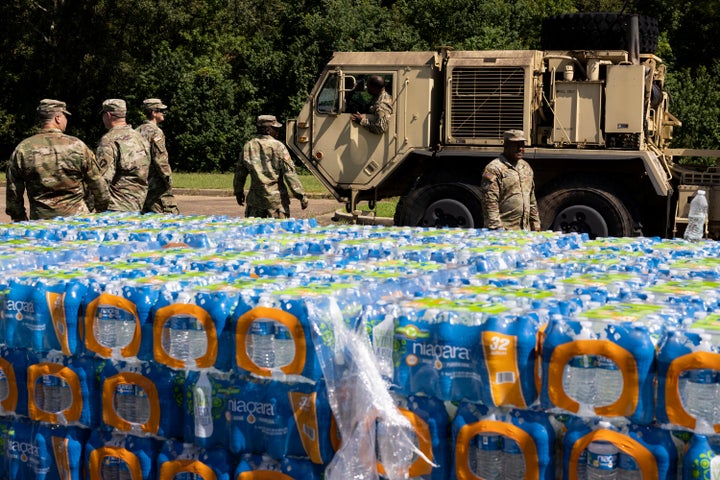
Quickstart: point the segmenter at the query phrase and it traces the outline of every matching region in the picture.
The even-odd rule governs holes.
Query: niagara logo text
[[[246,413],[256,415],[275,416],[273,404],[269,403],[256,402],[240,400],[230,400],[229,405],[230,411],[234,413]]]
[[[455,359],[468,360],[470,359],[469,350],[468,348],[449,345],[433,344],[423,344],[417,343],[413,345],[413,354],[420,356],[435,357],[445,359]]]

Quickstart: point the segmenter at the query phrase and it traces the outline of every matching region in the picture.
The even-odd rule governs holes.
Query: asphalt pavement
[[[245,207],[238,206],[234,196],[225,191],[200,190],[176,190],[176,198],[181,215],[214,215],[244,218]],[[336,215],[336,211],[344,211],[344,205],[333,198],[311,196],[307,210],[302,210],[299,201],[292,199],[291,208],[291,215],[295,218],[317,218],[319,225],[328,225],[334,223],[333,219]],[[5,212],[6,189],[4,185],[0,189],[0,222],[9,222],[10,218]]]

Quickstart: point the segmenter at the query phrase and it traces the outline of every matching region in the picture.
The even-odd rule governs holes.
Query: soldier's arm
[[[100,212],[107,210],[110,201],[107,183],[101,173],[95,155],[86,147],[83,163],[84,183],[89,189],[93,197],[93,206],[95,211]]]
[[[25,207],[24,200],[25,184],[21,174],[20,166],[21,162],[21,153],[16,150],[13,154],[8,166],[7,172],[6,205],[6,214],[14,221],[21,221],[28,220],[27,213]]]
[[[280,145],[277,154],[281,156],[282,160],[281,164],[283,169],[283,175],[285,182],[295,198],[303,201],[306,196],[302,185],[297,175],[294,164],[287,149],[284,145]]]
[[[113,142],[106,142],[101,140],[101,141],[96,150],[96,157],[97,163],[100,173],[108,185],[112,184],[116,171],[115,158],[117,153]]]
[[[156,136],[152,138],[151,143],[152,155],[151,157],[157,168],[161,173],[166,186],[168,188],[172,186],[172,171],[169,162],[169,156],[166,148],[164,135],[158,132]]]
[[[500,175],[493,168],[486,168],[481,182],[482,202],[485,227],[491,229],[498,229],[503,227],[500,217],[499,205],[500,189]]]
[[[531,230],[536,231],[541,231],[541,223],[535,193],[535,187],[533,181],[532,188],[530,194],[530,218],[529,218]]]
[[[392,113],[392,106],[386,102],[380,102],[377,107],[374,115],[366,115],[363,119],[360,124],[369,131],[376,134],[382,134],[388,129],[390,117]]]
[[[236,164],[234,176],[233,181],[233,188],[234,194],[239,205],[243,205],[245,200],[244,188],[246,180],[248,175],[248,171],[244,163],[244,153],[243,153]]]

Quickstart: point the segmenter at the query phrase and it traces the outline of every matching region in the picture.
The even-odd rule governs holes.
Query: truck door
[[[390,118],[387,132],[379,134],[371,132],[364,127],[352,122],[352,114],[357,112],[369,114],[373,99],[365,87],[366,81],[371,75],[380,75],[385,81],[385,90],[395,100],[395,76],[392,72],[382,71],[344,71],[337,69],[328,73],[322,86],[317,92],[313,104],[311,145],[312,157],[318,170],[333,184],[349,187],[353,185],[360,187],[369,183],[388,161],[395,156],[397,145],[397,117],[394,113]]]

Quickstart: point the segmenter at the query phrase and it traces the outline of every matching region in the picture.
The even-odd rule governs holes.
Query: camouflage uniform
[[[294,165],[287,149],[282,143],[270,135],[259,134],[245,144],[242,156],[236,166],[234,178],[234,193],[240,204],[240,198],[244,198],[244,187],[247,176],[251,177],[250,189],[247,198],[246,217],[277,218],[289,218],[290,198],[288,188],[294,197],[300,200],[306,205],[307,200],[301,184],[296,174]]]
[[[391,96],[383,89],[380,94],[374,99],[372,104],[369,109],[370,114],[365,116],[360,123],[360,125],[366,128],[372,133],[381,134],[385,132],[388,128],[390,118],[393,112],[393,101]]]
[[[481,184],[484,221],[486,228],[495,229],[502,228],[510,230],[515,229],[531,230],[536,231],[540,230],[540,220],[535,196],[534,177],[532,169],[527,162],[521,159],[514,166],[502,155],[489,163],[485,168]]]
[[[169,162],[167,150],[165,146],[165,134],[156,123],[151,121],[146,121],[135,130],[149,142],[151,161],[148,179],[148,192],[142,212],[149,212],[178,214],[179,212],[172,190],[172,171]]]
[[[30,210],[30,219],[48,219],[56,217],[90,213],[90,210],[85,202],[86,186],[93,198],[97,210],[101,211],[107,208],[109,197],[106,183],[101,175],[93,152],[78,138],[64,134],[60,128],[43,128],[39,133],[22,141],[14,151],[7,168],[6,212],[14,222],[28,219],[24,203],[24,193],[27,188]],[[38,114],[66,113],[64,102],[46,99],[42,101],[38,109]]]
[[[148,191],[148,177],[150,165],[150,146],[140,134],[133,129],[131,125],[126,124],[111,127],[105,135],[100,140],[96,153],[102,174],[108,184],[110,195],[109,211],[141,211],[143,207]],[[122,111],[124,117],[124,101],[108,100],[103,103],[104,108],[115,108],[112,102],[122,102]],[[112,112],[115,110],[104,110]]]

